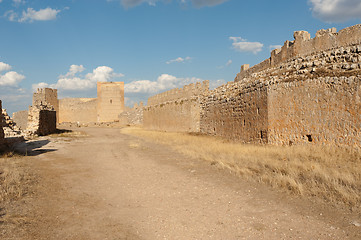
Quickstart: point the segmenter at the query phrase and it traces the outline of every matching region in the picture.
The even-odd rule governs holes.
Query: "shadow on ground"
[[[14,147],[14,151],[19,154],[26,156],[36,156],[44,153],[56,151],[56,149],[40,149],[44,146],[46,145],[51,141],[47,140],[38,140],[34,141],[28,141],[19,143]]]

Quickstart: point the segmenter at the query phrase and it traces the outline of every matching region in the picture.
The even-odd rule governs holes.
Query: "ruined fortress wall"
[[[41,88],[43,89],[37,89],[37,93],[36,91],[33,95],[33,101],[32,106],[47,105],[51,105],[54,109],[56,112],[57,119],[59,119],[59,105],[58,100],[57,89],[45,88]]]
[[[4,133],[2,123],[2,121],[0,121],[0,144],[1,144],[4,138]],[[1,120],[3,119],[2,112],[1,110],[0,112],[0,120]],[[2,102],[0,99],[0,108],[2,111]]]
[[[21,111],[13,113],[13,120],[16,124],[21,130],[25,130],[27,128],[28,118],[28,111],[26,110],[22,111]]]
[[[119,114],[123,112],[125,108],[124,107],[124,82],[97,82],[97,118],[98,122],[110,122],[117,121]]]
[[[214,90],[204,99],[201,117],[200,132],[210,135],[220,136],[228,139],[237,140],[244,142],[261,143],[267,143],[267,116],[268,118],[267,109],[267,87],[264,87],[261,83],[257,83],[247,86],[237,83],[229,83]]]
[[[286,41],[281,49],[276,49],[272,51],[270,58],[256,65],[237,74],[235,81],[240,81],[244,78],[250,77],[254,73],[262,71],[279,65],[285,62],[299,57],[303,57],[317,53],[322,53],[322,52],[334,49],[339,49],[342,51],[344,47],[348,47],[361,44],[361,24],[353,26],[343,29],[338,32],[337,33],[335,28],[317,31],[315,38],[311,38],[309,33],[305,31],[296,31],[294,34],[295,41]]]
[[[268,97],[269,143],[279,145],[300,144],[310,142],[325,144],[333,144],[355,146],[360,146],[361,142],[361,77],[322,77],[314,79],[308,79],[304,81],[285,82],[275,85],[270,86],[268,93]]]
[[[143,109],[143,124],[145,128],[156,130],[168,131],[191,132],[200,132],[201,99],[209,93],[209,81],[204,81],[203,83],[189,84],[180,89],[175,89],[159,94],[148,99],[148,106]]]
[[[97,98],[66,98],[59,100],[59,123],[66,122],[77,122],[82,123],[97,122]]]

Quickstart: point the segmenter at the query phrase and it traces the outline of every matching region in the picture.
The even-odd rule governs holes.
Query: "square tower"
[[[124,82],[97,82],[97,122],[112,122],[118,120],[118,115],[124,111]]]
[[[59,104],[58,100],[57,89],[47,88],[40,88],[42,89],[37,89],[37,93],[36,91],[33,95],[33,101],[32,106],[39,106],[41,105],[52,106],[56,112],[56,118],[58,123],[59,117]]]

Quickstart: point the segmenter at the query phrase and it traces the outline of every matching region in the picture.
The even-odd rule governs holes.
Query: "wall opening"
[[[308,142],[312,142],[313,141],[312,136],[313,135],[308,134],[310,135],[306,135],[306,136],[308,140]]]
[[[110,99],[110,103],[112,104],[112,99]]]

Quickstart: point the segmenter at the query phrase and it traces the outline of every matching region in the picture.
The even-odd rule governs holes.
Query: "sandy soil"
[[[28,166],[39,179],[33,195],[28,197],[17,206],[27,220],[8,231],[2,231],[1,239],[228,239],[361,239],[361,227],[354,226],[361,221],[361,216],[354,213],[350,215],[347,211],[274,191],[260,184],[244,180],[201,160],[187,158],[162,145],[158,145],[130,136],[121,134],[119,129],[103,128],[81,128],[76,130],[85,132],[88,136],[67,138],[61,137],[43,137],[27,144],[28,150]]]

